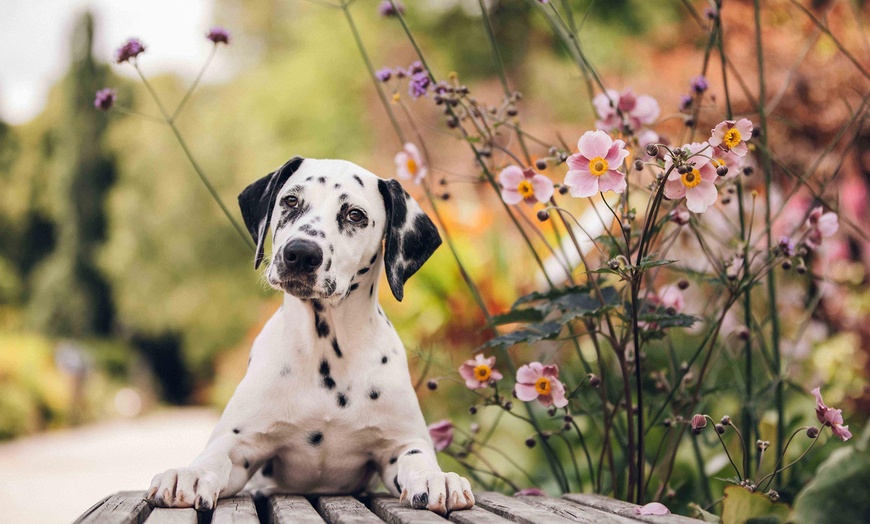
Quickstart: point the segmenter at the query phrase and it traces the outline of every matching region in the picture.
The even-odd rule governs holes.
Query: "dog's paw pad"
[[[428,507],[429,498],[428,493],[424,492],[415,494],[412,498],[411,506],[416,509],[422,509]]]

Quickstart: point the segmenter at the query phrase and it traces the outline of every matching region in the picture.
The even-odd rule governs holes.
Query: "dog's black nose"
[[[287,268],[293,271],[308,273],[312,272],[318,268],[323,262],[323,253],[320,247],[312,241],[296,239],[289,242],[284,248],[282,252],[282,257]]]

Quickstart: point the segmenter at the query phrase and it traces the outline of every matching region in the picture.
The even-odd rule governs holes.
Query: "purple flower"
[[[139,39],[135,38],[131,38],[115,51],[115,59],[116,63],[121,63],[129,61],[131,59],[136,58],[139,54],[143,53],[146,49]]]
[[[111,88],[104,88],[97,91],[93,106],[98,110],[107,111],[113,106],[116,99],[116,91]]]
[[[842,414],[842,410],[829,407],[824,404],[819,388],[817,387],[810,392],[816,397],[816,412],[818,420],[827,426],[831,427],[833,434],[845,442],[851,438],[852,434],[849,430],[849,426],[843,426],[844,420]]]
[[[210,30],[206,36],[207,39],[211,41],[216,45],[220,43],[229,44],[230,37],[230,33],[226,29],[219,27],[215,27]]]
[[[691,80],[691,88],[694,93],[699,95],[704,93],[709,87],[707,80],[704,75],[700,75]]]
[[[428,72],[422,71],[413,74],[409,83],[408,89],[409,95],[416,99],[426,95],[431,82]]]
[[[392,71],[389,67],[384,67],[376,72],[375,74],[377,78],[380,82],[385,82],[389,81],[392,76]]]
[[[454,435],[453,431],[454,427],[450,420],[445,419],[428,426],[428,430],[436,451],[443,451],[452,443]]]
[[[413,75],[417,73],[425,72],[425,68],[424,67],[420,61],[415,61],[408,67],[409,74]]]
[[[779,241],[778,246],[781,253],[785,256],[790,257],[795,254],[795,243],[791,238],[787,236],[783,236]]]
[[[691,108],[693,101],[693,96],[686,94],[680,96],[679,110],[682,112],[687,112]]]
[[[405,8],[403,4],[397,1],[396,0],[394,8],[393,3],[388,0],[383,0],[378,7],[378,11],[380,15],[385,17],[390,16],[395,16],[398,14],[405,14]]]

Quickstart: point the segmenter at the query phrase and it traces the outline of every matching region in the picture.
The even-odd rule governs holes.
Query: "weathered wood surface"
[[[150,524],[196,524],[202,522],[217,524],[432,524],[446,524],[450,522],[461,524],[561,524],[568,523],[637,524],[641,522],[652,524],[697,524],[697,520],[674,515],[658,516],[640,516],[635,513],[636,505],[596,495],[568,494],[559,499],[546,497],[512,497],[497,493],[483,492],[476,494],[477,503],[474,509],[454,512],[446,518],[425,510],[415,510],[386,494],[375,494],[358,498],[347,496],[328,496],[312,497],[276,495],[255,502],[248,493],[220,500],[212,513],[198,513],[192,509],[151,508],[143,499],[144,491],[132,492],[121,492],[107,497],[85,512],[75,523]]]

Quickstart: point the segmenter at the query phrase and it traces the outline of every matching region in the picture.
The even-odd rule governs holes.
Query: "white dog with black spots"
[[[295,158],[274,172],[248,186],[238,197],[243,218],[257,245],[255,268],[262,262],[268,230],[272,230],[272,257],[265,274],[270,286],[285,293],[283,303],[256,338],[251,351],[247,372],[228,404],[204,451],[187,468],[171,469],[154,477],[146,499],[157,507],[191,507],[206,511],[215,507],[218,497],[229,497],[243,490],[258,494],[354,494],[365,490],[376,472],[390,492],[415,508],[426,508],[440,514],[473,507],[475,501],[468,480],[440,469],[409,373],[403,343],[377,303],[379,274],[383,266],[393,295],[402,301],[404,284],[442,243],[436,227],[396,180],[385,180],[348,161]]]

